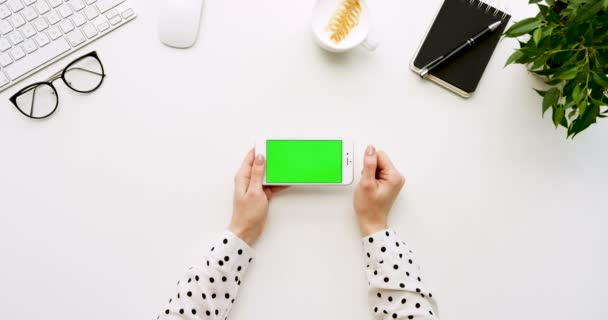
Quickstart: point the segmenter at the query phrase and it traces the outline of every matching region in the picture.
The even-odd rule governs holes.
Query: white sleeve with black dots
[[[229,231],[225,231],[223,235],[210,250],[209,254],[205,257],[201,266],[190,267],[183,278],[177,282],[177,291],[157,318],[162,320],[185,319],[193,320],[204,319],[226,319],[231,307],[234,302],[242,279],[253,258],[253,250],[245,242]]]
[[[434,320],[438,319],[436,302],[428,288],[424,284],[420,268],[414,259],[413,253],[407,246],[405,242],[401,241],[393,230],[387,229],[375,233],[362,239],[366,257],[366,271],[369,284],[369,305],[375,319],[399,319]]]

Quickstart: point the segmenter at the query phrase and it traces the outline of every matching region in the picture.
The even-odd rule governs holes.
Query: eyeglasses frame
[[[11,97],[9,99],[18,110],[24,115],[29,118],[39,120],[47,118],[55,112],[59,104],[59,98],[58,93],[53,83],[55,81],[61,79],[68,88],[79,93],[90,93],[97,90],[103,82],[106,76],[103,64],[100,59],[96,51],[92,51],[70,62],[66,67],[54,74],[45,81],[38,82],[28,85],[20,90]],[[42,117],[36,117],[25,113],[17,104],[17,98],[27,92],[33,89],[35,91],[37,87],[42,86],[43,85],[48,85],[53,91],[57,98],[53,110],[48,114]],[[65,75],[72,65],[92,56],[99,62],[101,69],[101,74],[86,69],[78,68],[78,69],[101,76],[101,80],[95,88],[85,91],[78,90],[71,86],[65,77]],[[33,114],[33,106],[31,112]]]

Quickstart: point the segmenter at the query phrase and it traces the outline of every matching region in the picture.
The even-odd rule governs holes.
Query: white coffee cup
[[[320,47],[331,52],[344,52],[360,45],[371,52],[376,49],[379,44],[375,41],[370,38],[370,30],[371,26],[369,10],[365,2],[360,0],[361,8],[358,25],[353,28],[343,40],[337,43],[330,39],[331,32],[327,30],[328,24],[343,0],[318,0],[313,12],[312,19],[312,29],[314,37]]]

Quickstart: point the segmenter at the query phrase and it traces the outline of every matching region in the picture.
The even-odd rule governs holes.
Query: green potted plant
[[[519,41],[520,47],[508,59],[505,66],[514,63],[526,65],[529,71],[542,77],[548,86],[547,90],[534,89],[543,97],[542,108],[543,116],[548,109],[552,109],[552,119],[556,127],[561,126],[567,128],[567,137],[574,137],[601,118],[608,117],[608,0],[530,0],[528,3],[538,5],[539,12],[536,16],[519,21],[505,31],[505,37],[514,38],[525,37]]]

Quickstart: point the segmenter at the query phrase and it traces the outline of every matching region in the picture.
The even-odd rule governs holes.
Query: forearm
[[[213,316],[218,319],[226,318],[235,299],[242,279],[253,256],[253,250],[242,240],[229,231],[225,231],[221,238],[217,241],[203,260],[202,265],[189,268],[184,276],[177,284],[177,291],[160,314],[159,319],[190,319],[194,320],[208,316]]]
[[[420,268],[413,256],[413,252],[408,248],[405,242],[401,241],[393,230],[387,229],[374,233],[362,239],[366,258],[366,272],[369,284],[369,305],[375,319],[400,319],[433,320],[437,319],[437,306],[432,294],[424,284]]]

